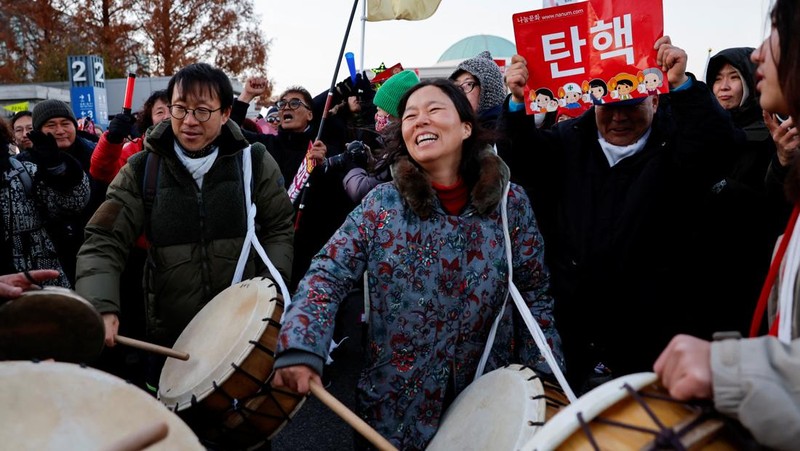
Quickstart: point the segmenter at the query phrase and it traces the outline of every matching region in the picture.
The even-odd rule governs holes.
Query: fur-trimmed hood
[[[480,169],[480,173],[477,183],[471,188],[469,203],[481,215],[486,215],[495,209],[500,202],[504,189],[510,178],[510,171],[502,159],[495,154],[491,147],[486,147],[477,156]],[[429,178],[407,155],[399,158],[392,166],[392,172],[395,185],[403,198],[417,215],[424,219],[428,218],[439,203],[437,196]]]

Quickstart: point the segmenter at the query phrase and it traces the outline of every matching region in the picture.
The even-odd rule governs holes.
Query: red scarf
[[[445,186],[432,182],[432,186],[436,192],[445,211],[451,215],[458,215],[464,208],[468,201],[468,195],[467,188],[460,176],[455,184],[450,186]]]
[[[754,338],[758,336],[758,332],[767,307],[769,295],[773,288],[790,240],[800,213],[800,204],[796,204],[790,217],[780,244],[774,258],[771,263],[770,268],[760,294],[758,302],[751,324],[750,333],[750,337]],[[777,336],[778,325],[780,320],[778,315],[769,330],[769,335],[773,336]]]

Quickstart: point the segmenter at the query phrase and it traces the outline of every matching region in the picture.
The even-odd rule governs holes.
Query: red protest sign
[[[661,2],[644,2],[633,0],[593,0],[551,8],[515,14],[513,18],[518,53],[526,58],[530,75],[525,92],[527,113],[542,113],[559,109],[584,110],[595,104],[621,101],[669,91],[665,75],[656,63],[656,52],[652,46],[663,33],[663,15]]]

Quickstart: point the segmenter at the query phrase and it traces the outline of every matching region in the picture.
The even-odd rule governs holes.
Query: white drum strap
[[[533,317],[521,294],[513,282],[513,270],[512,249],[508,223],[507,206],[507,201],[510,183],[506,185],[502,199],[501,213],[504,235],[508,271],[509,293],[513,300],[543,357],[550,367],[565,394],[571,403],[575,402],[577,398],[568,383],[548,343],[546,338],[537,321]],[[500,312],[493,323],[484,353],[479,364],[478,372],[476,378],[482,374],[496,335],[496,330],[503,315],[507,296]]]
[[[238,260],[237,264],[231,285],[241,282],[251,247],[255,247],[257,253],[268,269],[274,280],[279,286],[284,303],[284,315],[291,302],[289,291],[284,282],[282,277],[277,269],[270,260],[257,237],[255,230],[255,219],[257,211],[256,205],[252,200],[252,194],[251,190],[252,180],[252,166],[251,147],[244,148],[242,160],[243,164],[243,181],[245,196],[245,204],[247,207],[247,231],[240,256]]]
[[[778,293],[778,312],[779,310],[778,338],[782,343],[789,344],[792,340],[792,327],[794,322],[793,311],[795,302],[794,297],[798,271],[800,268],[800,220],[795,225],[788,245]]]

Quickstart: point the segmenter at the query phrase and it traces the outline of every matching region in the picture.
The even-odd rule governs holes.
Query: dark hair
[[[309,92],[304,88],[300,86],[292,86],[282,92],[278,99],[281,100],[287,95],[291,93],[300,94],[303,98],[305,104],[309,106],[311,110],[312,106],[313,99]]]
[[[14,135],[12,129],[9,124],[4,118],[0,118],[0,147],[0,152],[8,153],[7,149],[10,144],[15,142]]]
[[[633,87],[633,81],[626,79],[621,79],[617,81],[617,85],[626,85],[630,87]]]
[[[777,52],[781,57],[776,61],[778,76],[782,91],[787,100],[789,112],[797,121],[800,117],[800,82],[797,78],[797,74],[800,69],[800,40],[794,38],[795,30],[800,29],[800,10],[796,1],[792,0],[776,0],[771,12],[771,19],[772,25],[778,33],[780,43],[779,52],[771,49],[774,56]]]
[[[779,49],[769,48],[773,55],[779,54],[779,60],[775,61],[780,85],[790,114],[797,123],[800,119],[800,82],[797,78],[797,72],[800,68],[800,40],[794,37],[794,30],[800,29],[800,8],[795,0],[777,0],[774,4],[770,15],[772,27],[777,31],[779,39]],[[788,198],[796,203],[800,201],[800,158],[794,158],[784,186]],[[765,46],[772,45],[768,37],[760,50],[765,52]]]
[[[605,95],[608,93],[608,89],[606,84],[604,80],[596,78],[592,79],[589,83],[589,87],[591,88],[598,87],[602,87],[603,89],[603,95]]]
[[[27,111],[20,111],[14,114],[11,119],[10,122],[11,127],[13,128],[15,124],[20,118],[28,116],[28,117],[32,117],[32,113],[33,112],[25,110]]]
[[[172,102],[176,86],[180,86],[183,95],[185,96],[189,93],[202,94],[208,94],[219,99],[222,111],[229,109],[233,103],[233,89],[230,80],[224,72],[205,63],[195,63],[184,67],[175,74],[169,81],[167,90],[169,99],[168,103]]]
[[[553,93],[550,89],[546,88],[540,88],[534,91],[536,96],[541,95],[545,95],[549,97],[551,98],[549,99],[555,99],[555,97]]]
[[[402,157],[407,157],[412,163],[417,164],[410,156],[402,135],[402,125],[404,112],[409,98],[420,89],[430,86],[436,87],[448,96],[453,103],[461,121],[471,124],[471,135],[462,142],[462,154],[459,172],[467,185],[471,189],[477,181],[480,173],[480,164],[478,158],[480,151],[491,145],[495,137],[491,132],[481,126],[474,111],[465,94],[459,87],[446,78],[424,80],[410,88],[401,98],[398,107],[399,121],[392,123],[387,127],[385,135],[387,160],[391,163]]]
[[[156,101],[160,100],[166,104],[170,104],[170,99],[167,90],[158,90],[151,93],[151,94],[144,103],[142,109],[138,114],[136,125],[137,125],[137,129],[143,133],[146,130],[153,125],[152,116],[152,111]]]

